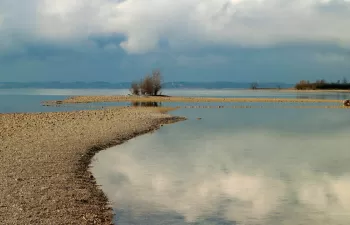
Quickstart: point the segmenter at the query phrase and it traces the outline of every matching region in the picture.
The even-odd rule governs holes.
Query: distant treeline
[[[349,84],[347,80],[345,77],[342,81],[338,80],[337,82],[327,82],[324,80],[316,80],[315,82],[311,82],[307,80],[302,80],[298,82],[295,86],[295,89],[300,90],[315,90],[319,89],[324,90],[330,89],[345,90],[350,90],[350,82]]]

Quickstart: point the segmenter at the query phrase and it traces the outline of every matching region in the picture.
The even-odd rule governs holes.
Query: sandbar
[[[44,113],[22,113],[0,114],[0,220],[2,224],[112,224],[113,213],[106,197],[98,186],[88,169],[91,159],[96,152],[121,143],[138,135],[153,131],[164,124],[185,120],[185,118],[172,116],[166,113],[169,109],[126,107],[117,107],[102,110]]]
[[[342,100],[328,99],[314,99],[292,98],[233,98],[211,97],[185,97],[175,96],[171,97],[153,96],[119,96],[75,96],[65,99],[58,101],[51,101],[43,102],[43,105],[48,105],[46,106],[61,104],[91,103],[102,102],[267,102],[290,103],[337,103],[342,104]]]

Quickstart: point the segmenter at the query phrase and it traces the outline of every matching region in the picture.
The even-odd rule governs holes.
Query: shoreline
[[[51,106],[67,104],[91,103],[104,102],[263,102],[296,103],[342,103],[342,100],[328,99],[314,99],[292,98],[258,98],[254,97],[248,98],[238,98],[210,97],[188,97],[174,96],[170,97],[152,96],[121,96],[115,95],[117,96],[76,96],[61,100],[57,101],[51,101],[41,102],[45,106]]]
[[[263,91],[271,91],[282,92],[286,92],[305,93],[327,93],[325,92],[332,93],[350,93],[350,90],[345,90],[347,89],[341,90],[343,89],[316,89],[314,90],[310,89],[300,90],[292,88],[288,88],[282,89],[284,88],[279,89],[275,88],[256,88],[258,89],[254,89],[256,90]],[[253,92],[254,90],[251,89]]]
[[[119,107],[112,109],[46,113],[18,113],[0,114],[0,138],[2,143],[0,147],[0,177],[2,181],[0,185],[0,196],[2,200],[0,204],[0,220],[5,224],[112,224],[113,218],[113,213],[106,196],[98,186],[94,178],[89,170],[89,166],[92,158],[97,152],[122,143],[143,134],[155,131],[162,125],[186,120],[186,118],[165,114],[174,108],[149,108]]]

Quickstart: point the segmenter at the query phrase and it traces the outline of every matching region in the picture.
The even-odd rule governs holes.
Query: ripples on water
[[[116,224],[122,225],[131,224],[159,225],[164,224],[203,224],[296,225],[337,224],[346,225],[350,224],[350,167],[349,141],[350,123],[349,111],[336,109],[265,109],[181,109],[175,113],[189,117],[187,121],[163,127],[157,132],[139,137],[124,144],[99,153],[92,165],[92,171],[113,204],[116,212]],[[199,122],[195,117],[203,117]]]

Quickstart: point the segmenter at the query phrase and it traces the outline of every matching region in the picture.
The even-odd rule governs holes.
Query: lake
[[[348,109],[298,109],[294,108],[226,109],[181,109],[173,112],[173,114],[189,117],[187,121],[164,126],[156,132],[138,137],[123,144],[98,153],[94,158],[91,169],[101,187],[112,203],[116,214],[115,223],[119,225],[139,224],[146,225],[162,225],[167,224],[178,225],[197,224],[226,225],[233,224],[256,225],[310,225],[329,224],[346,225],[350,224],[350,162],[349,146],[350,118]]]
[[[349,143],[350,123],[349,109],[332,109],[280,108],[265,107],[252,109],[240,108],[206,109],[180,109],[171,113],[188,117],[187,121],[164,126],[156,132],[138,137],[124,144],[98,153],[91,164],[91,170],[104,191],[112,203],[116,214],[115,223],[119,225],[141,224],[146,225],[185,225],[189,224],[222,225],[236,224],[253,225],[283,225],[350,224],[350,164]],[[100,103],[53,107],[43,107],[40,101],[59,100],[76,95],[111,95],[128,94],[128,90],[85,90],[23,89],[5,90],[1,89],[0,94],[0,113],[63,111],[100,108],[105,106],[126,105],[131,103]],[[350,97],[345,93],[304,93],[240,90],[166,90],[164,94],[173,95],[217,97],[258,97],[345,99]],[[269,106],[273,103],[226,103],[230,105],[248,105]],[[165,103],[165,106],[175,106],[175,103]],[[205,105],[223,103],[201,103]],[[204,119],[197,120],[198,116]]]
[[[25,112],[51,112],[90,109],[100,109],[101,107],[116,106],[126,106],[131,104],[129,103],[93,103],[87,104],[65,105],[57,107],[52,107],[42,106],[41,102],[51,100],[61,100],[71,96],[84,95],[125,95],[129,93],[129,90],[123,89],[117,89],[113,90],[109,89],[0,89],[0,113]],[[163,93],[172,96],[190,96],[213,97],[226,97],[247,98],[251,97],[262,98],[307,98],[330,99],[345,99],[350,98],[350,93],[320,92],[298,93],[290,92],[259,90],[242,90],[238,89],[230,90],[190,90],[170,89],[168,90],[164,90]],[[163,103],[162,106],[205,105],[210,105],[214,106],[219,105],[233,106],[236,105],[258,105],[261,103],[228,103],[224,104],[220,103],[187,103],[183,104],[179,103]]]

